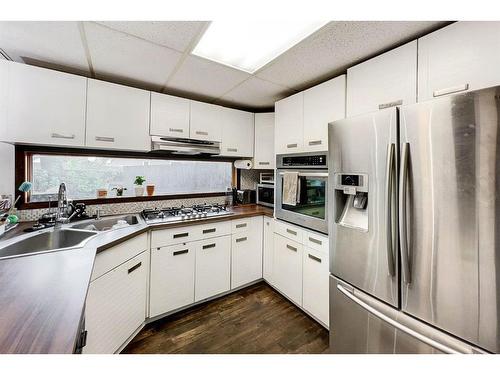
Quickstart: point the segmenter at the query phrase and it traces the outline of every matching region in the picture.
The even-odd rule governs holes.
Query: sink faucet
[[[68,223],[71,219],[76,213],[76,210],[69,218],[67,215],[68,204],[67,199],[66,187],[64,182],[60,184],[58,193],[57,206],[55,223],[54,228],[58,227],[62,224]]]

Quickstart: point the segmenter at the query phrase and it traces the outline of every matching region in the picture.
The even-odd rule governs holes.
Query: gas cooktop
[[[201,205],[196,205],[185,207],[184,206],[178,207],[169,207],[158,209],[144,209],[141,214],[145,221],[150,224],[159,223],[164,223],[189,220],[219,216],[230,215],[233,213],[230,208],[219,204],[205,204]]]

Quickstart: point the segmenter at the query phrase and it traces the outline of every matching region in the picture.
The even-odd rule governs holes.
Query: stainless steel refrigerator
[[[329,127],[329,184],[330,282],[330,349],[332,353],[500,353],[500,91],[498,87],[440,98],[417,104],[388,109],[331,123]]]

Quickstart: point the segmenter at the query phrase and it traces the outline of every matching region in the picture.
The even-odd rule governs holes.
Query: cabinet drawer
[[[329,241],[328,237],[314,232],[308,231],[304,231],[303,243],[306,247],[314,249],[323,253],[327,255],[329,254]]]
[[[195,249],[193,243],[183,243],[165,247],[151,249],[151,274],[150,297],[150,316],[156,316],[190,304],[194,302],[195,258]]]
[[[148,248],[147,243],[147,233],[143,233],[143,234],[110,248],[98,253],[95,259],[94,267],[91,279],[92,281],[96,279],[114,268],[127,261]]]
[[[154,230],[151,234],[151,248],[155,248],[167,246],[179,243],[183,243],[191,241],[196,240],[195,232],[193,226],[186,226],[177,228]]]
[[[280,221],[275,221],[274,229],[275,233],[277,233],[285,237],[297,242],[302,243],[304,235],[304,230],[295,226],[290,225]]]
[[[194,232],[197,240],[199,240],[216,237],[225,235],[229,235],[231,232],[231,225],[230,221],[225,221],[223,222],[217,222],[205,224],[198,225],[193,228],[193,232]]]
[[[262,216],[258,216],[256,217],[252,217],[233,220],[231,222],[231,233],[234,234],[249,231],[253,232],[258,231],[262,231]]]

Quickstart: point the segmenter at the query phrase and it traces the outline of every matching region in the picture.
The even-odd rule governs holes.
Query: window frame
[[[177,155],[162,153],[156,153],[119,151],[84,149],[19,145],[15,145],[15,197],[20,197],[17,208],[21,210],[53,207],[58,204],[56,200],[40,202],[29,202],[30,193],[24,193],[17,190],[23,181],[31,181],[33,171],[32,158],[33,154],[42,155],[97,157],[139,158],[144,159],[179,160],[225,162],[234,162],[234,158],[208,156],[204,155]],[[223,192],[172,194],[168,194],[148,196],[137,196],[114,197],[83,199],[74,200],[75,203],[84,203],[88,205],[120,203],[163,200],[197,198],[206,198],[223,196],[227,193]],[[240,175],[232,165],[232,186],[239,186],[239,179]]]

